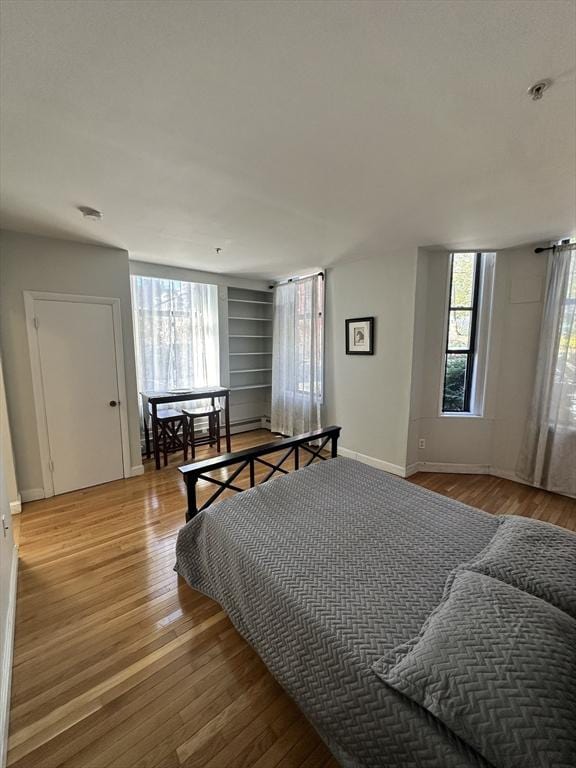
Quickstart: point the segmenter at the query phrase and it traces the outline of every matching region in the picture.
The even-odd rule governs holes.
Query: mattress
[[[460,768],[489,765],[476,753],[424,709],[383,683],[370,667],[378,659],[417,634],[426,618],[441,600],[447,576],[457,566],[477,555],[490,541],[499,526],[495,517],[353,460],[340,458],[322,462],[243,492],[200,513],[181,530],[178,537],[176,570],[190,585],[218,601],[285,690],[293,697],[343,767],[348,768]]]

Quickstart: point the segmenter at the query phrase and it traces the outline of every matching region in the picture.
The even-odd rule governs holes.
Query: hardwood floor
[[[178,766],[210,768],[317,768],[337,765],[306,720],[232,626],[218,604],[190,589],[173,572],[175,535],[183,523],[186,496],[174,459],[172,465],[157,473],[150,464],[145,475],[25,505],[20,522],[20,562],[9,753],[9,765],[19,768],[106,768],[174,768]],[[411,479],[433,490],[493,512],[512,513],[536,517],[576,530],[576,501],[487,476],[420,474]],[[259,431],[233,437],[233,450],[271,440],[269,432]]]

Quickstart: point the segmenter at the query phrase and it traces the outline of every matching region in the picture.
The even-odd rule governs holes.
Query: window
[[[315,280],[312,291],[305,282],[296,283],[296,345],[303,353],[297,356],[296,375],[296,388],[299,393],[309,393],[314,386],[316,398],[322,403],[322,376],[314,372],[322,372],[323,344],[323,338],[324,278]]]
[[[442,413],[470,413],[476,358],[478,316],[480,297],[480,278],[482,266],[483,253],[453,253],[451,256],[449,294],[442,404]]]
[[[218,286],[143,276],[132,276],[132,292],[136,359],[138,386],[140,391],[162,391],[174,389],[219,385]]]
[[[300,434],[320,428],[321,421],[320,417],[322,397],[323,361],[323,325],[324,279],[323,274],[294,279],[276,286],[274,293],[273,361],[271,403],[271,430],[286,435]]]
[[[556,424],[574,431],[576,423],[576,244],[573,239],[566,239],[557,244],[567,247],[573,245],[568,255],[560,301],[559,318],[557,341],[553,346],[556,355],[553,380],[550,397],[550,409],[556,416]]]

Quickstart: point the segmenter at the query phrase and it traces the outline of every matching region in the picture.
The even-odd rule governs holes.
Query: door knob
[[[116,400],[111,400],[109,403],[110,406],[112,407],[116,407],[117,405],[118,404]]]

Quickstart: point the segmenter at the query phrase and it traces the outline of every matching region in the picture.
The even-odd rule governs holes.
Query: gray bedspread
[[[251,643],[281,685],[298,703],[343,767],[462,768],[488,764],[426,711],[382,682],[371,669],[371,664],[399,644],[415,636],[430,613],[440,602],[447,576],[453,568],[481,552],[497,530],[497,518],[350,459],[339,458],[311,466],[252,489],[209,508],[185,526],[178,536],[176,569],[191,585],[220,602],[241,634]]]

